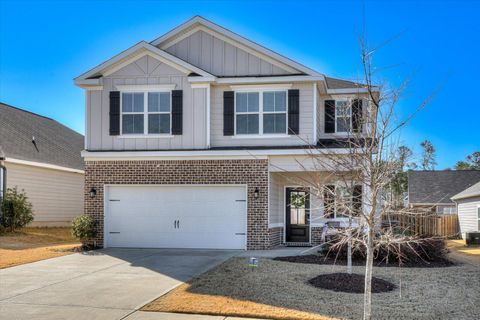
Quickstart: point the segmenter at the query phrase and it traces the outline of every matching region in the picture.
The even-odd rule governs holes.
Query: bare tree
[[[323,218],[342,216],[348,220],[348,224],[336,229],[337,242],[333,246],[348,246],[349,251],[364,248],[366,252],[364,306],[364,320],[372,319],[372,297],[371,290],[374,256],[374,251],[385,247],[401,256],[400,245],[417,241],[418,238],[396,233],[392,226],[382,227],[382,217],[393,209],[393,203],[385,195],[397,173],[403,170],[410,153],[405,150],[399,152],[398,134],[420,110],[425,107],[433,95],[421,102],[410,115],[402,119],[397,116],[398,102],[409,81],[404,81],[399,87],[394,88],[381,81],[378,69],[374,68],[373,59],[379,47],[370,47],[364,37],[361,42],[362,73],[355,95],[337,97],[337,101],[329,100],[325,101],[326,108],[331,106],[335,112],[326,113],[332,118],[325,120],[343,133],[333,141],[320,141],[317,146],[311,147],[307,161],[304,159],[296,161],[310,174],[293,178],[296,183],[309,188],[311,196],[322,199],[324,205]],[[351,255],[348,254],[348,272],[351,272]]]
[[[421,165],[423,170],[435,170],[436,164],[437,166],[436,157],[436,150],[433,144],[428,140],[425,140],[420,144],[422,148],[422,154]]]

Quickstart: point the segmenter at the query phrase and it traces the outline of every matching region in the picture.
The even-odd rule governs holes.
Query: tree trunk
[[[349,221],[348,239],[347,258],[347,272],[348,274],[352,274],[352,244],[351,233],[352,219],[350,216]]]
[[[366,259],[365,280],[364,303],[364,313],[363,320],[372,320],[371,304],[372,298],[371,287],[373,268],[373,260],[374,256],[373,247],[373,242],[374,232],[373,227],[370,227],[368,232],[367,239],[367,255]]]

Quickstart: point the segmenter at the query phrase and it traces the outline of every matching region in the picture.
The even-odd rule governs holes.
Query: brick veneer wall
[[[85,161],[85,213],[93,216],[97,224],[97,231],[96,245],[103,246],[104,224],[104,184],[163,184],[247,184],[248,201],[247,216],[247,249],[268,249],[270,245],[270,235],[268,231],[268,159],[244,159],[240,160],[150,160],[128,161]],[[90,199],[89,192],[93,186],[97,191],[96,197]],[[259,197],[254,198],[255,187],[259,187]]]
[[[277,227],[269,229],[270,242],[270,246],[271,248],[283,244],[283,227]]]
[[[315,246],[316,245],[318,245],[322,243],[321,238],[323,227],[312,227],[311,230],[311,244]]]

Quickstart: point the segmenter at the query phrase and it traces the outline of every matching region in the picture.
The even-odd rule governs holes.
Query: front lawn
[[[71,237],[71,228],[53,228],[40,227],[38,228],[23,228],[15,232],[0,234],[0,269],[50,258],[66,255],[71,253],[81,244],[75,239]]]
[[[334,318],[355,319],[362,319],[363,294],[337,292],[312,286],[308,281],[320,275],[346,271],[344,266],[295,263],[268,259],[260,259],[259,267],[253,270],[249,268],[247,259],[237,257],[231,259],[143,307],[143,311],[156,311],[280,319],[330,319]],[[395,285],[394,291],[373,294],[373,305],[374,319],[474,319],[480,312],[478,297],[480,293],[480,270],[476,266],[465,264],[439,268],[418,268],[374,267],[374,276],[389,281]],[[360,266],[354,266],[354,273],[363,274],[364,268]]]

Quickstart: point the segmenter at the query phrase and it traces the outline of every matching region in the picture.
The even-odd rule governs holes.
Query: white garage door
[[[105,230],[105,247],[162,248],[201,248],[224,249],[245,249],[246,243],[246,188],[242,186],[112,186],[106,187]]]

